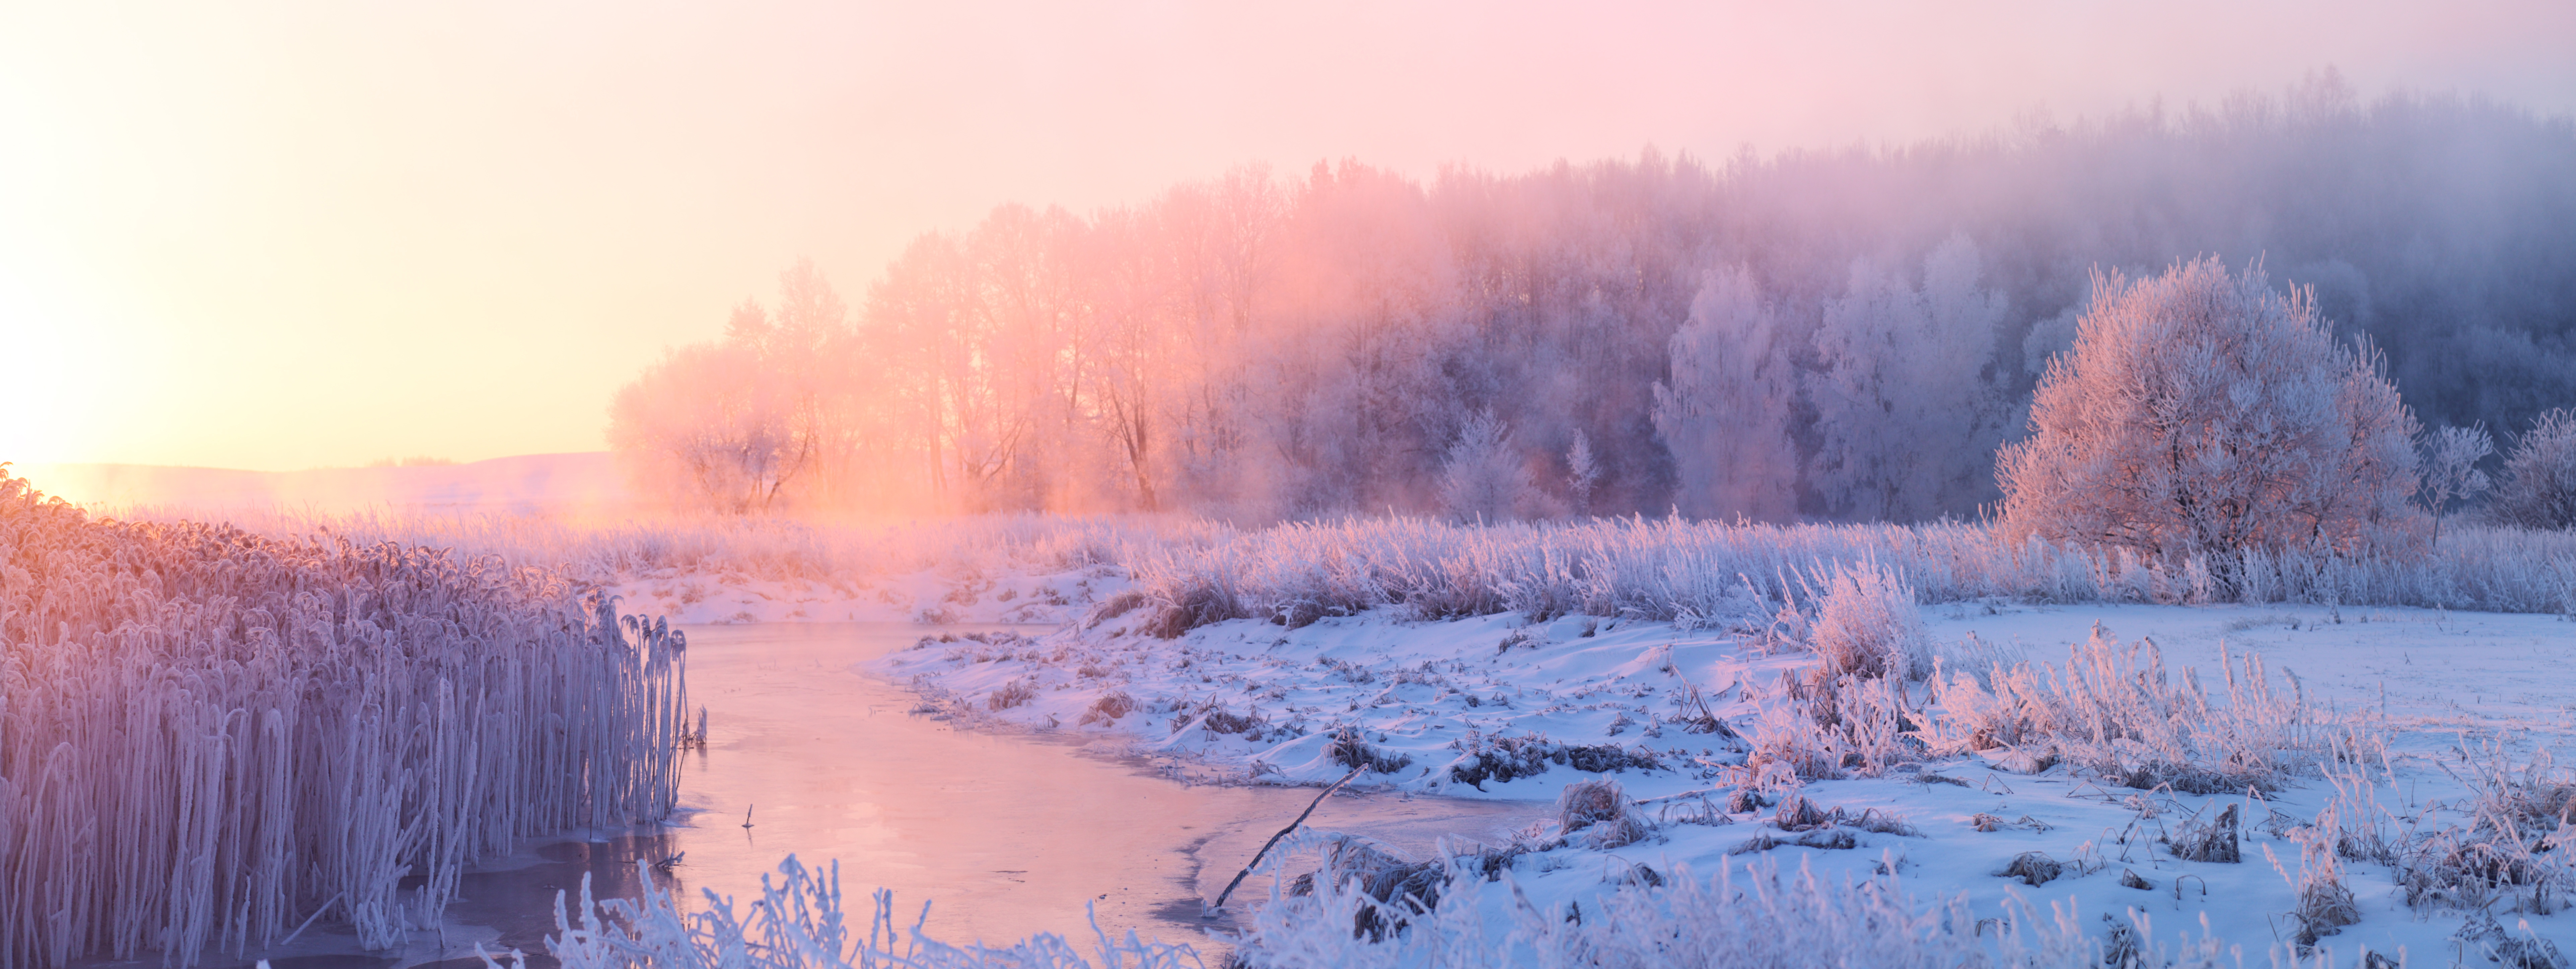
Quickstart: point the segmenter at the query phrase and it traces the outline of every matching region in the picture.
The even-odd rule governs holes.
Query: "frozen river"
[[[466,876],[442,932],[419,932],[400,953],[356,954],[353,939],[318,925],[297,945],[271,954],[275,969],[479,968],[470,944],[529,952],[541,967],[557,889],[577,890],[586,871],[602,897],[635,893],[636,861],[676,858],[667,882],[695,907],[704,888],[736,898],[740,913],[758,896],[760,878],[791,853],[818,871],[838,859],[847,909],[864,919],[870,889],[891,888],[902,925],[931,901],[926,930],[945,942],[1007,944],[1043,931],[1061,934],[1089,953],[1088,903],[1105,931],[1193,944],[1213,967],[1228,947],[1208,933],[1232,922],[1201,920],[1201,898],[1213,898],[1266,840],[1313,801],[1315,789],[1188,784],[1116,752],[1115,742],[1061,734],[983,734],[910,712],[918,700],[907,689],[858,674],[855,663],[917,642],[925,627],[909,624],[767,624],[687,628],[690,701],[710,711],[710,747],[685,755],[681,813],[660,833],[535,844],[508,863]],[[1543,803],[1341,794],[1317,809],[1310,826],[1367,834],[1422,858],[1444,834],[1497,842],[1550,812]],[[1255,875],[1238,890],[1233,910],[1268,895],[1269,880]]]
[[[955,730],[947,722],[909,713],[917,701],[908,690],[854,673],[854,663],[915,643],[925,630],[910,624],[776,624],[689,628],[691,701],[710,709],[711,748],[690,756],[683,779],[684,826],[671,828],[667,848],[685,854],[673,874],[693,898],[702,887],[744,898],[756,896],[759,877],[791,852],[812,865],[839,859],[844,887],[856,899],[875,886],[893,889],[901,912],[932,900],[927,929],[942,940],[1008,942],[1042,931],[1081,941],[1091,936],[1084,905],[1094,905],[1103,929],[1204,945],[1199,899],[1213,897],[1267,839],[1314,800],[1314,789],[1187,785],[1063,735],[1002,735]],[[1497,842],[1546,813],[1542,804],[1389,796],[1336,797],[1319,809],[1310,824],[1367,834],[1423,856],[1443,834]],[[1254,878],[1237,895],[1260,898],[1269,886]]]
[[[982,734],[909,712],[918,701],[907,689],[855,673],[855,663],[916,643],[925,627],[908,624],[768,624],[687,628],[690,701],[710,710],[710,747],[686,755],[681,813],[661,835],[538,846],[522,868],[470,876],[450,921],[488,928],[458,928],[443,950],[421,945],[386,966],[457,957],[458,939],[499,929],[502,945],[542,954],[556,888],[576,888],[586,869],[606,896],[634,891],[634,859],[678,858],[669,880],[695,906],[703,888],[736,898],[739,913],[757,896],[760,877],[791,853],[817,870],[838,859],[846,901],[862,918],[870,889],[889,888],[905,925],[931,900],[927,930],[945,942],[1006,944],[1043,931],[1061,934],[1089,952],[1088,902],[1108,932],[1194,944],[1213,966],[1226,947],[1206,933],[1231,923],[1200,919],[1200,899],[1213,897],[1267,839],[1313,801],[1316,790],[1183,783],[1115,752],[1114,742],[1055,734]],[[1445,834],[1496,842],[1547,814],[1547,804],[1384,795],[1337,796],[1317,810],[1309,825],[1366,834],[1421,857]],[[1234,910],[1268,894],[1268,881],[1256,875],[1238,889]]]

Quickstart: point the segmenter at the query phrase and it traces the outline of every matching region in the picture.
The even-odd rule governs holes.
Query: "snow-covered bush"
[[[1858,563],[1836,563],[1827,579],[1811,634],[1812,649],[1824,660],[1828,675],[1852,674],[1866,679],[1891,675],[1919,681],[1932,671],[1932,652],[1913,588],[1898,571],[1869,560]]]
[[[1746,735],[1752,746],[1746,762],[1759,785],[1785,788],[1801,781],[1879,775],[1894,767],[1922,759],[1923,743],[1908,733],[1907,703],[1896,680],[1884,677],[1865,679],[1849,673],[1832,674],[1818,668],[1803,679],[1788,680],[1785,701],[1767,705]]]
[[[1557,806],[1560,831],[1585,847],[1596,850],[1609,850],[1635,843],[1651,835],[1654,827],[1617,781],[1606,778],[1593,778],[1570,783],[1560,793]]]
[[[2350,556],[2409,546],[2427,529],[2424,514],[2408,502],[2417,485],[2416,423],[2371,353],[2337,343],[2306,289],[2278,296],[2258,268],[2234,276],[2214,258],[2203,258],[2142,281],[2100,272],[2073,351],[2052,361],[2032,400],[2030,438],[2003,449],[1997,467],[2006,535],[2134,548],[2153,558],[2206,557],[2221,594],[2233,598],[2244,589],[2236,554],[2312,549]]]
[[[623,616],[604,598],[579,599],[558,574],[416,546],[264,538],[228,526],[95,520],[0,474],[0,967],[51,966],[86,957],[133,959],[150,950],[172,966],[273,944],[315,914],[349,925],[366,948],[396,946],[411,924],[433,924],[456,893],[464,865],[507,852],[519,839],[570,829],[652,822],[673,808],[685,725],[681,635]]]
[[[2565,529],[2576,525],[2576,413],[2562,407],[2541,414],[2528,431],[2518,437],[2502,468],[2502,481],[2488,504],[2489,515],[2499,523],[2533,529]]]

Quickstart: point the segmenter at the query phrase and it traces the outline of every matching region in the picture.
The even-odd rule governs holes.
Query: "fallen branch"
[[[1368,769],[1366,764],[1354,768],[1343,778],[1327,788],[1289,825],[1277,833],[1264,845],[1203,913],[1203,917],[1213,917],[1214,913],[1222,910],[1224,903],[1231,894],[1258,864],[1272,847],[1302,824],[1325,799]]]

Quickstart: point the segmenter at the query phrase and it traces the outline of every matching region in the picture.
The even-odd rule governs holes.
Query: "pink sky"
[[[2035,110],[2064,119],[2151,100],[2208,102],[2242,87],[2273,91],[2334,64],[2368,97],[2397,87],[2483,92],[2556,115],[2576,111],[2576,4],[2113,3],[1781,4],[978,4],[388,3],[161,5],[0,1],[0,461],[129,461],[285,470],[417,455],[462,459],[600,448],[608,396],[669,345],[717,336],[732,303],[771,293],[779,269],[810,255],[856,304],[879,267],[922,230],[963,228],[1004,200],[1092,209],[1257,160],[1289,173],[1345,156],[1424,175],[1451,161],[1502,171],[1660,149],[1701,155],[1916,138],[2002,125]]]

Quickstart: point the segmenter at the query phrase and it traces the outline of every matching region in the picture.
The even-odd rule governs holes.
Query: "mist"
[[[627,387],[612,410],[610,441],[639,492],[684,506],[729,511],[1185,511],[1248,519],[1385,511],[1510,518],[1589,513],[1901,522],[1973,517],[1996,498],[1992,454],[2024,432],[2029,396],[2049,358],[2070,346],[2094,269],[2149,275],[2201,255],[2264,270],[2277,287],[2308,287],[2342,338],[2372,341],[2422,424],[2515,430],[2576,393],[2576,243],[2576,125],[2486,98],[2401,92],[2366,101],[2331,69],[2279,93],[2241,93],[2209,107],[2143,108],[1896,145],[1714,159],[1659,154],[1503,173],[1456,165],[1418,179],[1352,159],[1285,173],[1253,165],[1088,213],[1006,204],[966,231],[924,233],[852,298],[809,262],[786,271],[777,296],[737,307],[721,340],[676,348]]]

